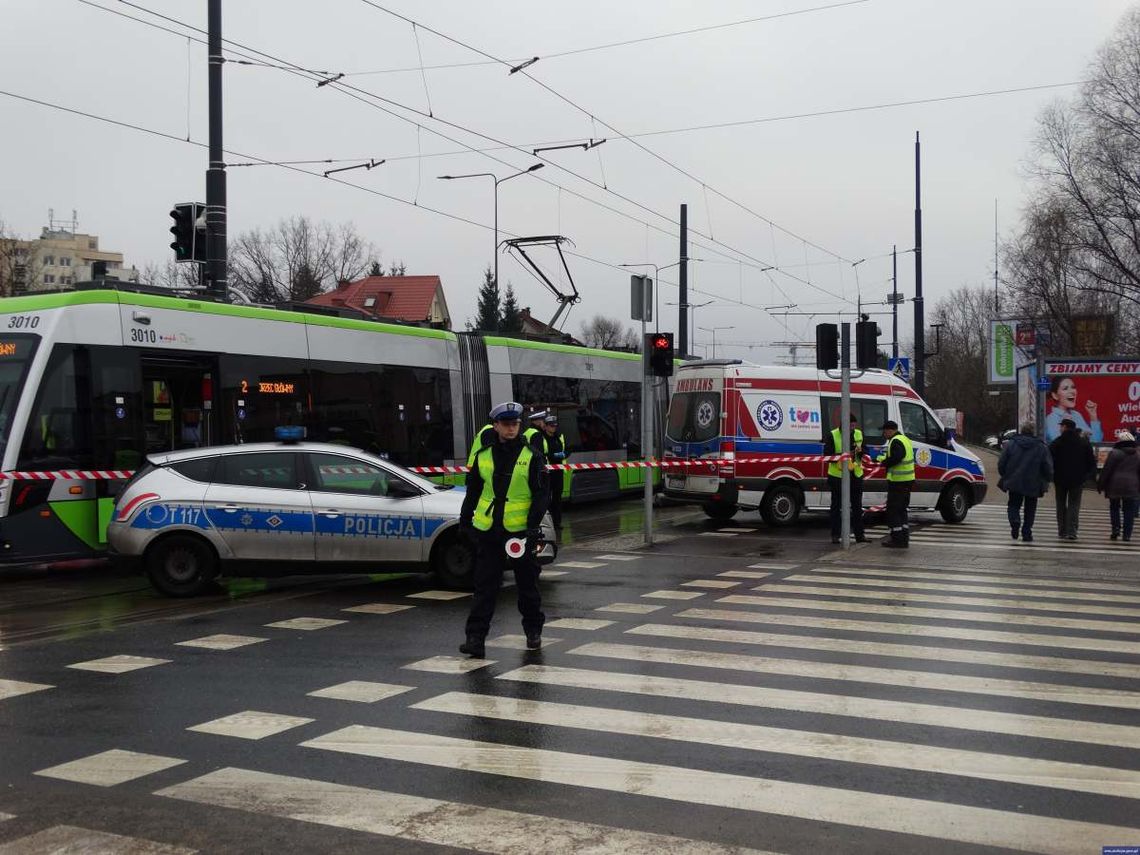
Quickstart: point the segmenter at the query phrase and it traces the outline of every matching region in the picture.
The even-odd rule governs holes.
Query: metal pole
[[[1036,411],[1036,431],[1038,436],[1044,437],[1047,390],[1041,388],[1041,381],[1045,374],[1045,357],[1039,342],[1036,346],[1036,374],[1035,381],[1037,386]]]
[[[679,288],[678,348],[682,358],[688,356],[688,306],[689,298],[688,294],[687,245],[687,204],[680,204],[680,235]]]
[[[493,253],[494,275],[494,281],[496,289],[498,288],[499,268],[498,249],[498,195],[497,195],[499,180],[494,177],[494,242]]]
[[[643,367],[641,398],[642,456],[647,463],[651,458],[653,446],[653,435],[649,361],[649,348],[645,347],[646,335],[646,318],[651,300],[643,281],[642,294],[641,331],[642,335]],[[644,500],[644,542],[648,546],[653,544],[653,468],[646,467],[642,470],[644,474],[643,496]]]
[[[1000,303],[998,287],[999,285],[999,251],[998,244],[999,240],[998,225],[998,200],[995,198],[994,208],[995,212],[994,246],[995,250],[994,275],[994,316],[997,320],[1000,310]]]
[[[222,57],[222,21],[221,0],[208,0],[208,150],[209,164],[206,176],[206,232],[207,236],[206,263],[210,281],[210,287],[216,297],[224,301],[228,299],[226,178],[223,145]]]
[[[841,377],[841,395],[840,432],[842,453],[847,454],[851,453],[850,438],[850,417],[851,409],[850,386],[851,373],[850,368],[850,323],[844,322],[841,326],[840,357]],[[843,551],[848,551],[850,547],[851,490],[850,469],[847,460],[842,460],[841,465],[841,538]]]
[[[920,148],[919,133],[916,131],[915,152],[915,285],[914,310],[914,357],[915,363],[913,388],[920,396],[924,396],[925,374],[924,304],[923,298],[922,261],[922,232]]]
[[[892,313],[893,317],[892,322],[893,334],[892,355],[896,360],[899,354],[898,339],[898,301],[897,278],[897,244],[892,247],[892,280],[893,284],[892,307]]]

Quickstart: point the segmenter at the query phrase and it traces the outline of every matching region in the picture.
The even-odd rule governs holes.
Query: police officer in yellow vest
[[[523,407],[513,401],[495,407],[490,413],[497,440],[476,452],[474,464],[467,477],[466,493],[460,516],[461,529],[473,532],[476,544],[474,572],[474,596],[466,627],[466,642],[459,647],[461,653],[478,658],[484,657],[484,641],[489,630],[504,569],[513,570],[527,650],[540,649],[544,621],[538,584],[539,570],[535,554],[541,537],[541,522],[547,508],[549,493],[545,456],[518,436]],[[525,547],[517,558],[509,556],[507,550],[516,539],[525,540]]]
[[[548,410],[534,410],[528,418],[530,424],[522,433],[524,442],[547,456],[546,437],[543,427],[545,418],[548,414]]]
[[[490,445],[496,440],[497,436],[493,424],[489,424],[478,431],[474,436],[467,460],[467,464],[468,469],[473,467],[476,455],[483,448]]]
[[[830,515],[832,543],[837,544],[841,543],[842,521],[841,501],[842,485],[842,467],[847,464],[850,474],[850,508],[851,530],[856,542],[862,543],[867,542],[864,531],[862,498],[863,492],[863,467],[862,463],[863,437],[862,431],[854,426],[857,422],[856,416],[852,413],[849,420],[852,426],[849,442],[853,457],[846,464],[837,461],[829,463],[827,471],[828,482],[831,493]],[[829,453],[837,455],[842,453],[842,439],[839,427],[831,430],[831,448]]]
[[[908,510],[915,477],[915,458],[913,446],[910,439],[899,431],[897,423],[889,420],[883,424],[882,429],[887,442],[883,453],[875,461],[884,465],[887,471],[887,495],[886,516],[890,532],[882,541],[883,546],[895,548],[907,548],[909,544]]]

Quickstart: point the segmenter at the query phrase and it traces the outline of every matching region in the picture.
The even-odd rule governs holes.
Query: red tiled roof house
[[[451,320],[440,278],[434,275],[424,276],[369,276],[355,282],[341,281],[335,289],[315,296],[305,302],[316,305],[354,309],[366,315],[415,323],[426,323],[446,329],[451,329]]]

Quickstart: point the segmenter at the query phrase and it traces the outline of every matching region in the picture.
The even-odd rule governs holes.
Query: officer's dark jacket
[[[569,455],[566,451],[565,443],[565,439],[561,431],[557,430],[551,435],[544,435],[546,447],[544,452],[549,459],[548,463],[557,464],[565,462]]]
[[[520,436],[508,441],[495,441],[487,448],[479,452],[479,458],[491,453],[494,467],[493,488],[495,499],[492,515],[492,529],[502,530],[503,505],[515,464],[525,444]],[[531,449],[533,453],[528,475],[528,482],[531,494],[531,502],[527,522],[527,529],[538,529],[549,505],[549,488],[545,456],[532,445]],[[477,463],[467,475],[465,496],[460,516],[461,524],[471,523],[478,502],[483,493],[484,483]]]
[[[906,455],[906,449],[902,442],[893,442],[894,436],[891,440],[887,440],[887,455],[884,461],[882,461],[883,465],[888,468],[902,463]]]

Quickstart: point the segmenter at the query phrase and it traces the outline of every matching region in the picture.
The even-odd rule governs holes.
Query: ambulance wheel
[[[739,509],[737,505],[710,502],[703,505],[703,509],[706,515],[710,518],[717,521],[726,521],[734,517]]]
[[[172,597],[190,597],[202,593],[218,574],[218,560],[211,546],[200,538],[192,535],[175,534],[160,540],[148,549],[145,558],[145,565],[150,582],[162,594]]]
[[[951,523],[960,523],[965,520],[970,506],[970,502],[965,488],[962,484],[956,483],[947,487],[941,497],[938,508],[944,521]]]
[[[471,539],[454,529],[442,535],[433,548],[431,554],[431,568],[439,582],[446,587],[470,590],[473,588],[473,576],[475,556],[474,544]]]
[[[768,490],[763,499],[760,509],[761,518],[770,526],[789,526],[794,524],[798,521],[801,509],[800,493],[796,488],[786,485],[778,485]]]

